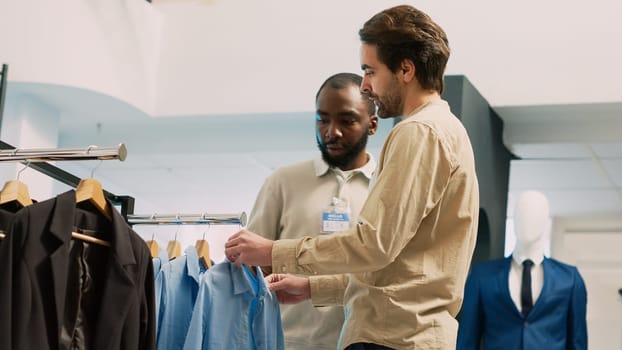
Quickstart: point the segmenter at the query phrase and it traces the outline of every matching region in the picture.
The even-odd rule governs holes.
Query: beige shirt
[[[362,209],[359,223],[348,231],[325,236],[292,240],[281,240],[274,243],[272,254],[273,271],[279,273],[300,273],[312,275],[351,273],[345,291],[337,279],[328,279],[319,276],[310,280],[313,304],[320,305],[343,301],[347,313],[340,347],[344,348],[354,342],[368,342],[399,349],[456,349],[457,323],[455,317],[461,306],[465,282],[476,239],[479,205],[479,194],[472,148],[466,131],[460,121],[451,113],[447,103],[439,99],[423,106],[393,128],[384,144],[379,163],[376,180]]]
[[[362,206],[367,196],[370,179],[376,167],[376,163],[369,154],[369,161],[364,167],[346,172],[331,168],[320,158],[286,166],[278,169],[266,180],[258,195],[249,220],[248,229],[270,239],[300,238],[302,233],[316,233],[320,231],[322,211],[330,205],[331,199],[341,192],[341,196],[350,206],[351,225],[355,224]],[[344,318],[343,306],[315,307],[308,301],[297,305],[281,305],[281,311],[286,349],[291,350],[323,349],[332,350],[336,349]],[[338,175],[343,179],[343,184],[340,192]]]

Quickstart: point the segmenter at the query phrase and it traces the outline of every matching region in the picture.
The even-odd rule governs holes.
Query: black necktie
[[[522,313],[524,317],[527,317],[533,306],[533,302],[531,284],[531,269],[534,264],[531,260],[528,259],[523,262],[523,268],[521,288],[521,301]]]

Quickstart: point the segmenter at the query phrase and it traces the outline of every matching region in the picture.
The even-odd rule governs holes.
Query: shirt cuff
[[[345,275],[334,275],[332,276],[311,276],[309,277],[311,301],[314,306],[328,306],[343,305],[343,299],[345,288],[344,281]]]
[[[297,265],[296,252],[297,246],[300,240],[298,239],[284,239],[280,240],[274,241],[272,249],[272,273],[297,273]]]

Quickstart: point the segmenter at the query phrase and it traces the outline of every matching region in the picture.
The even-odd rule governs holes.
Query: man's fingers
[[[229,258],[236,256],[238,254],[237,249],[236,247],[225,247],[225,255]],[[232,261],[234,260],[229,259]]]
[[[272,274],[266,277],[265,276],[265,281],[266,281],[268,285],[275,282],[280,280],[281,279],[281,275],[279,274]]]
[[[287,280],[281,279],[277,279],[274,281],[269,283],[268,287],[270,291],[278,291],[283,290],[289,288],[289,285],[287,284]]]
[[[234,238],[230,237],[225,243],[225,248],[232,247],[240,244],[239,240],[240,241],[238,237]]]
[[[243,231],[244,230],[241,230],[231,235],[228,239],[229,240],[235,239],[239,237]]]

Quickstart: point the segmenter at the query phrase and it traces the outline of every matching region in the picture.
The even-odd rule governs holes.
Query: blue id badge
[[[346,202],[338,198],[334,197],[331,204],[322,212],[321,225],[321,232],[325,234],[329,234],[334,232],[345,231],[350,228],[350,209]]]

